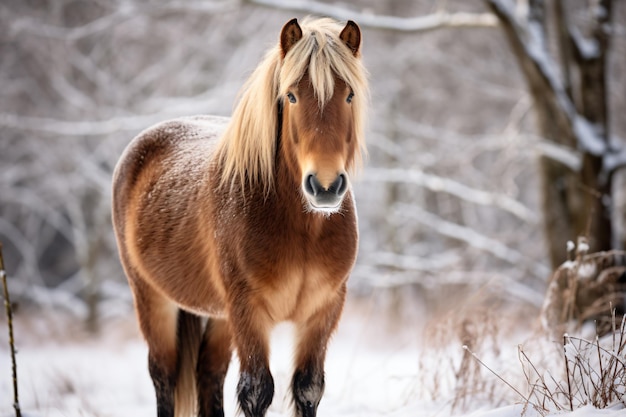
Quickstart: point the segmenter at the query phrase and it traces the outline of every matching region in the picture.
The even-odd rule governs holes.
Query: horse
[[[295,18],[283,25],[277,45],[269,50],[244,85],[230,119],[207,116],[186,117],[162,122],[140,133],[128,144],[114,170],[112,190],[112,218],[121,262],[132,292],[139,327],[148,347],[148,369],[156,392],[157,416],[223,416],[223,386],[234,349],[240,364],[237,392],[238,407],[246,417],[265,415],[274,395],[274,381],[269,369],[269,335],[277,322],[292,321],[296,338],[291,391],[296,416],[315,416],[324,388],[324,365],[328,342],[338,324],[346,297],[346,283],[355,262],[358,246],[357,214],[350,180],[366,152],[363,131],[368,92],[367,75],[361,60],[361,30],[352,20],[343,24],[327,18],[306,18],[300,23]]]

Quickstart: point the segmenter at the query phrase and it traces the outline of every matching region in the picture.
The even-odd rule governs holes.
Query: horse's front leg
[[[274,393],[274,381],[269,369],[269,334],[271,327],[271,321],[264,309],[254,307],[258,304],[246,294],[239,294],[231,307],[230,317],[232,329],[232,333],[240,362],[240,377],[237,388],[238,401],[241,409],[246,417],[263,417],[272,401]]]
[[[292,381],[292,389],[297,417],[312,417],[316,416],[318,406],[324,390],[324,366],[327,344],[339,321],[345,300],[346,288],[344,284],[336,296],[305,321],[298,324],[297,335],[297,347],[295,369]]]

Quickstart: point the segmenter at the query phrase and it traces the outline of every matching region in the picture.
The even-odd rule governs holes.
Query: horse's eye
[[[287,97],[290,103],[296,103],[297,100],[296,99],[295,95],[293,93],[289,92],[288,94],[287,92]]]
[[[346,98],[347,103],[351,103],[354,96],[354,94],[355,93],[351,92],[350,93],[347,98],[347,100]]]

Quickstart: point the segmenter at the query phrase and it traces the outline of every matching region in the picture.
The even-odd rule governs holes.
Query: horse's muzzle
[[[324,187],[320,182],[316,174],[312,174],[306,175],[303,184],[303,188],[305,196],[310,206],[313,211],[320,211],[330,213],[338,211],[344,196],[348,188],[348,180],[346,174],[340,173],[328,187]]]

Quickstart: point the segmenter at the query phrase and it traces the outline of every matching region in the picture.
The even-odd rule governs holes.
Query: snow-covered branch
[[[48,118],[21,116],[16,114],[0,113],[0,126],[22,131],[32,131],[41,132],[64,136],[101,136],[123,131],[139,131],[151,125],[170,118],[199,113],[205,108],[210,106],[218,98],[201,102],[192,102],[189,97],[181,108],[171,107],[161,113],[112,117],[106,120],[71,121]]]
[[[538,22],[522,22],[516,15],[515,8],[508,0],[489,0],[489,4],[496,15],[500,18],[523,68],[528,76],[536,80],[542,80],[545,94],[549,94],[554,104],[554,110],[558,112],[557,116],[565,129],[569,132],[569,136],[575,138],[578,148],[593,155],[600,156],[607,152],[608,148],[606,143],[597,130],[590,122],[579,114],[567,93],[564,84],[559,78],[556,64],[548,53],[546,40]]]
[[[439,256],[430,256],[427,258],[405,255],[389,252],[377,252],[368,256],[367,264],[379,267],[386,267],[395,269],[399,269],[411,271],[432,272],[439,272],[446,268],[450,268],[460,261],[460,257],[455,253],[452,252],[444,253]]]
[[[586,37],[582,34],[578,28],[574,27],[569,27],[569,35],[571,39],[572,48],[576,55],[578,59],[585,60],[593,59],[599,57],[600,53],[600,49],[598,43],[595,39]]]
[[[464,242],[472,247],[491,254],[495,257],[514,265],[527,266],[536,277],[545,278],[550,272],[547,267],[539,263],[535,263],[518,251],[507,246],[498,240],[489,237],[475,230],[446,220],[417,206],[413,205],[398,204],[394,214],[412,219],[444,236]]]
[[[431,289],[439,289],[443,286],[450,285],[461,285],[476,288],[489,288],[494,292],[498,292],[503,298],[512,300],[516,304],[521,300],[535,307],[541,307],[543,300],[543,290],[537,290],[520,282],[522,278],[515,277],[510,275],[492,271],[476,271],[460,269],[448,269],[443,273],[428,273],[416,274],[415,271],[382,272],[365,264],[357,264],[352,275],[359,278],[359,280],[367,282],[370,286],[380,288],[389,288],[413,285],[418,285],[422,288]]]
[[[113,26],[133,15],[133,10],[124,9],[120,9],[108,15],[98,18],[90,22],[78,27],[70,28],[46,24],[38,20],[27,17],[15,19],[9,26],[9,34],[13,36],[18,36],[24,32],[48,38],[61,39],[67,41],[74,41],[90,35],[96,34],[109,29]]]
[[[332,4],[305,0],[247,0],[252,3],[263,6],[313,14],[316,15],[332,17],[339,20],[356,20],[359,25],[375,29],[381,29],[405,32],[421,32],[444,28],[479,27],[493,28],[497,26],[499,20],[491,13],[473,13],[440,11],[432,14],[422,16],[405,18],[386,15],[377,15],[363,11],[359,11]]]
[[[36,117],[21,116],[14,114],[4,113],[0,115],[0,126],[18,130],[45,132],[57,135],[68,136],[97,136],[106,135],[125,130],[140,130],[144,127],[162,120],[162,116],[156,115],[143,115],[111,118],[107,120],[75,121],[60,120],[56,119]]]
[[[603,171],[608,173],[611,172],[615,172],[616,170],[626,168],[626,148],[617,150],[607,154],[603,159]],[[616,143],[626,143],[625,139],[618,138]]]
[[[364,175],[364,180],[374,182],[388,182],[414,184],[428,189],[435,192],[443,192],[454,196],[468,202],[479,205],[496,207],[505,211],[513,215],[526,222],[533,224],[537,222],[537,216],[533,211],[514,199],[502,194],[497,194],[469,187],[452,179],[426,173],[416,169],[401,169],[369,168]]]
[[[151,15],[172,12],[182,12],[221,13],[233,10],[236,6],[236,2],[229,0],[221,1],[172,1],[147,5],[134,5],[130,3],[121,3],[117,9],[109,14],[96,19],[77,27],[71,27],[57,26],[44,23],[38,19],[27,17],[21,17],[12,21],[9,27],[9,35],[17,36],[24,32],[42,37],[70,41],[74,41],[109,30],[113,27],[129,19],[139,16]]]
[[[580,153],[575,150],[551,141],[546,140],[543,138],[537,138],[532,135],[526,135],[530,143],[534,145],[539,154],[552,160],[560,163],[575,172],[579,171],[582,166],[582,159]]]

